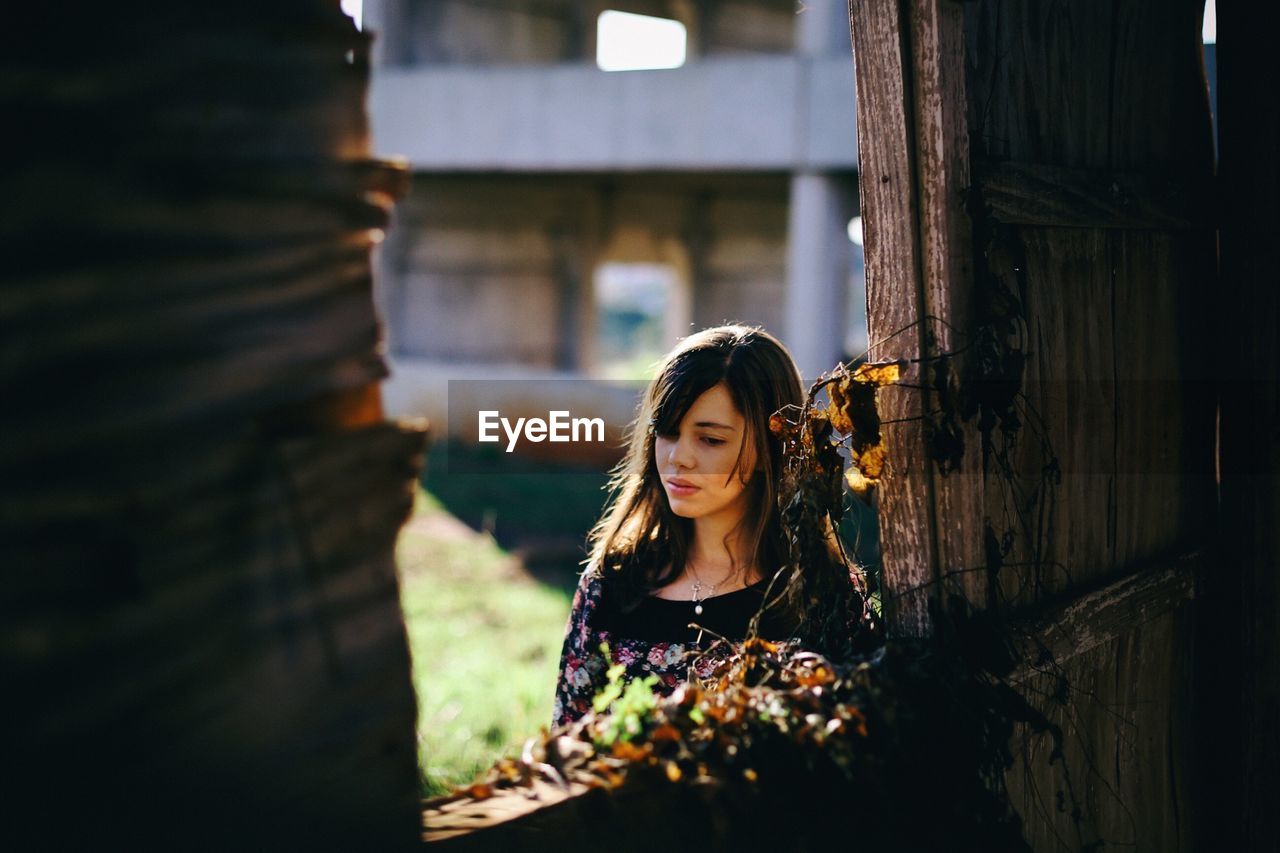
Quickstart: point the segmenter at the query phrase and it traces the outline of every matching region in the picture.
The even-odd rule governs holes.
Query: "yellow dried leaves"
[[[880,427],[881,423],[876,403],[876,388],[900,381],[902,362],[865,363],[850,371],[842,367],[837,369],[827,386],[830,403],[821,413],[835,432],[848,437],[852,464],[845,476],[846,483],[851,490],[860,495],[864,494],[879,481],[884,465],[884,449],[881,442]]]

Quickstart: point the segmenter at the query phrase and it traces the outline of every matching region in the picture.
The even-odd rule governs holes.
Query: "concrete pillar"
[[[852,54],[847,1],[843,0],[804,0],[797,15],[797,25],[795,37],[795,52],[804,56],[813,58],[841,54]]]
[[[788,225],[786,319],[784,340],[793,354],[804,378],[809,381],[838,364],[845,348],[850,257],[847,213],[850,207],[841,184],[829,175],[801,170],[792,175]],[[805,0],[797,21],[795,53],[811,59],[850,51],[850,42],[847,6],[843,0]]]
[[[865,260],[862,245],[850,241],[850,260],[848,301],[846,313],[845,350],[852,358],[865,354],[869,347],[866,297]]]
[[[850,252],[843,189],[835,179],[821,173],[803,172],[792,176],[789,210],[787,258],[786,324],[784,341],[792,352],[804,378],[810,381],[835,366],[840,359],[844,345]]]
[[[373,34],[374,38],[371,49],[371,64],[375,67],[392,67],[405,64],[409,58],[408,50],[410,21],[410,12],[407,0],[364,0],[362,7],[363,29]]]

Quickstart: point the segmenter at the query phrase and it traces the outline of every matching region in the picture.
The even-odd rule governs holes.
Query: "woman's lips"
[[[693,494],[700,489],[684,480],[677,479],[669,479],[665,481],[670,494],[677,496],[688,496]]]

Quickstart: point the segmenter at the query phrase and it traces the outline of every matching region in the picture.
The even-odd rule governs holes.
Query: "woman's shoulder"
[[[598,560],[592,559],[587,563],[578,576],[577,586],[580,590],[584,589],[597,588],[601,585],[604,579],[603,571]]]
[[[599,609],[605,598],[604,572],[597,562],[593,561],[588,563],[579,575],[573,595],[573,607],[575,611],[582,611],[589,614]]]

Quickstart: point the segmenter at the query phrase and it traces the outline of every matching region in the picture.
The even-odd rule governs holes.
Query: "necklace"
[[[729,582],[731,578],[727,577],[716,583],[706,585],[702,582],[692,561],[686,561],[687,567],[693,578],[692,589],[692,601],[694,605],[694,611],[696,615],[701,615],[704,610],[703,603],[709,598],[714,596],[717,588]],[[702,595],[705,589],[706,594]]]
[[[688,561],[687,566],[693,577],[692,592],[692,598],[695,614],[700,615],[704,612],[703,603],[706,599],[714,596],[717,588],[728,581],[728,577],[715,584],[703,584],[692,561]],[[706,595],[702,595],[704,589],[708,591]]]
[[[692,590],[695,614],[700,616],[703,612],[703,606],[701,601],[707,598],[714,596],[717,584],[712,584],[707,587],[708,591],[708,595],[704,597],[700,595],[702,591],[703,587],[702,583],[697,579],[695,574],[695,579],[692,585]]]

